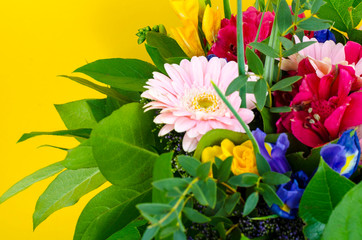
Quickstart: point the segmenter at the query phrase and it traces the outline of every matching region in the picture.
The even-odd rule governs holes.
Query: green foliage
[[[262,62],[255,52],[249,48],[246,48],[246,55],[245,53],[248,63],[248,65],[251,71],[255,73],[256,75],[261,76],[262,76],[264,71],[263,67],[263,63]]]
[[[256,49],[265,55],[268,56],[272,57],[277,58],[279,57],[278,53],[271,47],[264,43],[256,42],[254,42],[249,44],[250,46]]]
[[[150,150],[152,145],[154,145],[154,140],[152,132],[153,126],[153,116],[152,112],[144,113],[141,105],[137,103],[131,103],[123,106],[119,109],[115,111],[108,117],[101,121],[97,127],[93,131],[91,136],[92,142],[93,155],[97,162],[99,168],[104,176],[112,183],[121,187],[126,186],[138,186],[143,188],[150,185],[152,174],[153,165],[158,155]]]
[[[200,213],[192,208],[186,207],[183,210],[184,213],[187,218],[193,222],[200,223],[205,223],[210,221],[211,219]]]
[[[254,94],[256,99],[258,111],[262,111],[266,102],[267,94],[268,90],[268,86],[265,80],[265,79],[261,78],[263,79],[259,79],[255,84],[254,90]]]
[[[270,112],[273,113],[284,113],[291,112],[291,107],[287,106],[282,106],[284,107],[276,107],[270,108]]]
[[[33,217],[34,229],[42,222],[53,213],[59,209],[73,205],[78,202],[80,198],[89,192],[97,188],[106,182],[104,178],[97,168],[88,168],[90,169],[67,170],[58,175],[55,179],[47,188],[44,192],[39,198],[36,205],[35,210]]]
[[[233,157],[229,157],[222,161],[222,162],[217,172],[217,179],[221,182],[226,182],[228,180],[231,173],[231,171],[230,171],[233,160]]]
[[[253,192],[253,193],[249,195],[244,206],[243,212],[243,216],[246,216],[250,214],[255,208],[259,200],[259,193],[257,192]]]
[[[256,159],[257,167],[259,174],[263,175],[265,173],[271,171],[270,165],[269,164],[265,158],[259,153],[257,154],[256,155]]]
[[[355,184],[344,177],[340,176],[337,172],[334,171],[321,159],[318,169],[314,176],[311,180],[306,189],[304,193],[299,207],[299,211],[300,215],[308,225],[311,217],[320,222],[326,224],[328,221],[330,215],[342,198]]]
[[[98,60],[94,62],[88,64],[77,69],[73,72],[79,72],[87,75],[98,81],[119,89],[130,91],[143,91],[146,89],[143,88],[147,80],[152,77],[152,72],[157,71],[157,68],[150,64],[146,62],[140,60],[134,59],[127,59],[115,58],[113,59],[108,59]]]
[[[281,80],[279,81],[271,87],[271,91],[274,91],[281,90],[299,81],[302,77],[298,76],[292,76],[294,77],[289,77]]]
[[[323,236],[324,239],[332,239],[330,240],[339,239],[362,239],[362,234],[360,230],[362,226],[362,220],[361,216],[362,212],[362,201],[361,203],[362,195],[362,184],[360,183],[349,191],[347,193],[336,207],[332,213],[326,226]]]
[[[269,206],[273,205],[271,204],[276,204],[279,206],[283,206],[283,202],[276,193],[275,190],[275,188],[273,188],[269,185],[268,184],[260,183],[260,187],[262,191],[259,192],[263,195],[263,197],[264,199]]]
[[[48,178],[58,173],[63,170],[64,170],[64,165],[63,167],[62,162],[57,162],[46,167],[38,170],[32,174],[24,178],[15,184],[4,193],[0,198],[0,204],[22,191],[26,189],[35,183]]]
[[[259,176],[253,173],[244,173],[239,175],[231,177],[228,182],[232,185],[242,187],[249,187],[253,186],[258,182]]]
[[[282,174],[275,172],[270,171],[265,173],[262,176],[263,182],[268,184],[275,185],[280,185],[286,183],[290,181],[290,178]]]
[[[294,45],[294,43],[290,40],[284,37],[280,36],[279,39],[282,44],[286,50],[287,50],[291,49]]]
[[[153,182],[163,179],[173,178],[171,163],[173,156],[173,152],[169,152],[171,153],[166,153],[159,156],[156,160],[153,169]],[[157,203],[167,203],[169,200],[166,196],[164,191],[161,191],[156,188],[152,188],[152,202]]]
[[[123,189],[116,186],[111,186],[98,194],[86,205],[79,218],[75,231],[74,240],[98,240],[105,239],[120,230],[126,227],[131,222],[139,216],[139,213],[135,206],[140,203],[151,201],[151,189],[145,189],[142,191],[135,190],[131,187]]]
[[[292,15],[290,9],[286,0],[281,0],[279,3],[279,7],[277,17],[276,15],[279,30],[282,34],[283,33],[291,26],[293,22],[292,19]]]
[[[180,164],[187,173],[194,177],[198,176],[197,175],[197,171],[198,167],[202,164],[198,160],[192,157],[186,156],[180,155],[182,156],[178,156],[178,160]]]
[[[294,54],[311,45],[317,42],[313,41],[309,41],[307,42],[302,42],[294,45],[294,46],[287,50],[283,51],[283,57],[287,57]]]
[[[238,91],[246,84],[248,79],[248,75],[241,75],[243,76],[239,76],[232,81],[229,85],[226,91],[225,95],[227,96],[231,94],[236,91]]]
[[[22,136],[18,141],[18,143],[25,141],[33,137],[45,135],[52,136],[59,136],[74,137],[78,137],[86,139],[90,137],[90,132],[91,134],[92,129],[84,128],[81,129],[65,130],[64,130],[49,132],[34,132],[23,134]]]
[[[317,18],[315,17],[309,17],[311,18],[307,18],[305,21],[301,21],[296,25],[300,28],[309,31],[317,31],[327,29],[331,27],[331,21]]]
[[[210,172],[212,163],[210,162],[204,162],[206,163],[202,163],[196,170],[197,178],[198,176],[201,180],[205,180],[208,176]]]
[[[93,156],[91,143],[90,139],[83,142],[75,148],[68,150],[68,153],[66,157],[62,163],[68,169],[77,170],[75,169],[97,167],[97,164]]]

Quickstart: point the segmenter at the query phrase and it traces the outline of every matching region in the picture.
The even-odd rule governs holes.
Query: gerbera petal
[[[183,139],[182,144],[183,149],[187,152],[191,152],[195,150],[197,146],[197,139],[195,138],[191,138],[186,135],[185,135]]]
[[[163,136],[167,134],[173,130],[174,129],[174,125],[170,124],[167,124],[161,128],[159,132],[158,136]]]
[[[196,122],[195,121],[185,117],[181,118],[178,118],[175,122],[175,131],[180,133],[183,132],[184,132],[195,126]]]

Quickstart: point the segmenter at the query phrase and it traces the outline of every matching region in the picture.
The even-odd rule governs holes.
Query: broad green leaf
[[[153,169],[153,182],[163,179],[168,179],[173,177],[171,164],[173,156],[173,152],[169,152],[171,153],[166,153],[159,156],[156,160]],[[166,203],[170,201],[171,200],[166,197],[166,193],[155,188],[153,188],[152,193],[152,202],[157,203]]]
[[[331,27],[331,21],[326,20],[313,17],[310,17],[310,18],[297,24],[298,27],[308,31],[315,31],[327,29]]]
[[[244,187],[250,187],[256,184],[259,178],[259,176],[253,173],[244,173],[239,175],[231,177],[228,182],[233,185],[235,186]]]
[[[156,47],[153,47],[147,44],[145,44],[145,47],[148,54],[157,68],[164,74],[168,74],[167,73],[164,67],[164,66],[167,62],[167,60],[163,57],[161,55],[159,51]]]
[[[129,91],[145,91],[144,86],[147,80],[152,77],[152,72],[159,70],[152,65],[146,62],[140,60],[134,59],[128,59],[114,58],[112,59],[108,59],[98,60],[94,62],[88,64],[77,69],[73,72],[80,72],[85,74],[100,82],[104,83],[113,87]]]
[[[243,212],[243,216],[246,216],[250,214],[255,208],[259,200],[259,196],[258,192],[252,192],[247,199],[245,204],[244,207]]]
[[[258,42],[254,42],[249,44],[250,46],[256,49],[265,55],[268,56],[275,58],[278,58],[279,56],[277,52],[272,48],[266,44]]]
[[[276,107],[270,108],[270,112],[273,113],[284,113],[291,112],[291,107],[287,106],[282,106],[284,107]]]
[[[74,170],[82,168],[88,168],[97,167],[97,164],[93,156],[91,143],[90,140],[86,140],[76,147],[72,149],[68,150],[68,153],[66,157],[62,163],[66,168]]]
[[[142,237],[141,236],[139,232],[136,227],[128,227],[128,226],[126,227],[114,234],[108,238],[106,239],[109,240],[138,240]]]
[[[187,218],[193,222],[198,223],[205,223],[210,221],[211,219],[208,217],[193,209],[194,208],[185,207],[183,210],[183,211]]]
[[[248,77],[247,75],[240,75],[231,82],[226,91],[225,95],[227,96],[231,94],[236,91],[238,91],[247,83]]]
[[[276,15],[277,19],[278,27],[280,32],[283,33],[293,24],[291,11],[286,0],[280,0],[279,3],[279,7],[277,17]]]
[[[291,48],[287,50],[286,49],[283,53],[283,57],[287,57],[294,54],[311,45],[317,42],[313,41],[309,41],[307,42],[303,42],[296,44]]]
[[[336,207],[332,213],[326,226],[323,236],[324,239],[332,239],[330,240],[339,239],[362,239],[362,231],[361,233],[362,221],[361,215],[362,213],[362,184],[360,183],[349,191],[347,193]]]
[[[201,180],[205,180],[208,176],[210,172],[211,168],[212,162],[204,162],[206,163],[202,163],[196,170],[197,175]]]
[[[324,0],[314,0],[313,5],[312,3],[311,13],[313,14],[317,14],[321,7],[322,6],[326,3],[325,2]]]
[[[291,49],[294,45],[294,43],[290,40],[286,38],[281,36],[280,38],[279,36],[279,39],[282,44],[286,50]]]
[[[268,172],[267,172],[262,176],[263,182],[272,185],[278,185],[286,183],[290,181],[290,178],[282,174],[275,172],[270,171]]]
[[[207,206],[208,206],[213,209],[215,207],[217,198],[217,186],[216,181],[210,178],[208,178],[206,182],[204,181],[198,181],[196,185],[198,185],[206,198],[208,203]]]
[[[233,157],[229,157],[222,161],[222,162],[220,167],[218,173],[217,179],[221,182],[226,182],[229,178],[231,171],[231,166],[233,161]]]
[[[330,215],[342,198],[355,184],[333,170],[321,159],[318,169],[314,176],[309,183],[302,197],[301,202],[299,208],[299,214],[307,224],[309,221],[309,216],[314,218],[322,223],[327,223]]]
[[[79,218],[75,231],[74,240],[101,240],[105,239],[126,226],[140,215],[139,212],[135,206],[140,203],[151,201],[151,191],[150,189],[143,192],[139,192],[130,188],[131,189],[121,189],[116,186],[111,186],[98,194],[87,204]]]
[[[276,193],[274,189],[269,185],[268,184],[260,183],[260,187],[263,191],[259,192],[262,194],[265,201],[268,205],[268,206],[272,206],[270,205],[275,204],[279,206],[283,206],[283,202]]]
[[[93,155],[97,162],[99,168],[104,176],[112,183],[121,187],[126,186],[140,186],[141,188],[148,187],[151,181],[153,165],[158,156],[157,154],[149,150],[154,143],[154,138],[152,133],[153,125],[153,116],[152,112],[144,113],[141,104],[135,103],[131,103],[123,106],[119,109],[115,111],[108,117],[101,121],[97,127],[93,131],[91,136],[92,142]]]
[[[342,0],[344,1],[336,0],[324,0],[326,3],[319,10],[318,17],[324,19],[328,19],[334,22],[333,27],[337,28],[337,29],[345,32],[348,30],[354,28],[352,27],[351,18],[348,9],[353,6],[354,0]]]
[[[267,172],[271,171],[271,169],[269,164],[265,158],[259,153],[257,153],[256,156],[256,162],[258,171],[260,175],[262,175],[266,173]]]
[[[246,50],[245,55],[247,59],[248,63],[248,65],[251,71],[255,73],[256,75],[261,76],[262,76],[264,71],[263,67],[263,63],[254,51],[247,47]]]
[[[84,99],[86,100],[81,100],[59,105],[55,105],[55,107],[67,128],[69,129],[88,128],[94,128],[100,120],[107,116],[107,111],[106,113],[105,108],[107,101],[106,99]]]
[[[256,99],[257,105],[257,107],[260,111],[263,110],[264,106],[266,102],[266,100],[268,93],[268,89],[267,84],[265,80],[266,79],[259,79],[255,84],[254,90],[254,94]]]
[[[295,76],[287,78],[281,80],[275,84],[271,87],[271,91],[275,91],[280,90],[292,85],[300,80],[303,77],[298,76]]]
[[[312,217],[309,217],[308,224],[304,227],[303,232],[308,239],[311,240],[320,240],[324,231],[325,227],[325,224],[320,222],[316,220]]]
[[[174,233],[173,238],[175,240],[185,240],[187,239],[185,233],[181,230],[180,229]]]
[[[0,204],[22,191],[26,189],[35,183],[50,177],[58,173],[63,170],[64,170],[64,165],[63,167],[62,162],[57,162],[46,167],[38,170],[30,175],[24,178],[15,184],[6,191],[0,198]]]
[[[231,131],[232,130],[220,129],[215,129],[208,132],[204,135],[203,136],[199,142],[196,149],[194,153],[195,158],[200,160],[201,158],[202,152],[206,147],[216,145],[220,145],[221,141],[227,138],[235,144],[238,145],[249,139],[248,138],[247,135],[243,133]]]
[[[104,178],[97,168],[91,168],[89,169],[67,170],[58,175],[53,182],[49,184],[49,185],[42,195],[39,198],[36,204],[35,211],[33,215],[33,219],[34,229],[42,222],[53,213],[58,210],[65,207],[71,206],[78,202],[80,198],[89,192],[97,188],[106,182]]]
[[[186,172],[195,177],[197,176],[197,169],[201,164],[201,162],[194,158],[189,156],[185,156],[181,155],[182,156],[178,156],[178,160],[180,164]]]
[[[166,58],[170,58],[181,57],[187,58],[187,56],[178,44],[173,38],[169,37],[166,35],[154,32],[151,32],[147,33],[147,43],[148,45],[158,49],[162,57]]]
[[[362,31],[360,30],[353,29],[349,31],[348,32],[348,36],[350,41],[355,41],[361,43],[362,35]]]
[[[82,129],[63,130],[50,132],[34,132],[23,134],[21,138],[18,141],[18,143],[22,142],[29,139],[33,137],[45,135],[52,136],[57,136],[74,137],[78,137],[86,139],[90,137],[90,132],[91,134],[92,129],[84,128],[80,128]]]
[[[111,88],[98,85],[90,81],[83,78],[77,77],[72,76],[60,75],[60,77],[64,77],[74,81],[85,86],[86,86],[99,92],[115,99],[119,101],[123,104],[127,103],[128,102],[132,102],[132,100],[128,98],[128,97],[121,94],[117,91],[116,90]]]

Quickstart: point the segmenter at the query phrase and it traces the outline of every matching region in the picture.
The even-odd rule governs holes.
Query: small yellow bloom
[[[203,150],[201,158],[201,162],[207,162],[209,161],[214,162],[216,156],[222,160],[224,160],[229,157],[233,155],[233,160],[231,170],[235,175],[239,175],[243,173],[254,173],[259,175],[257,170],[255,154],[254,153],[252,144],[250,140],[247,141],[240,145],[236,146],[228,139],[224,139],[219,146],[208,147]]]
[[[212,45],[216,40],[216,38],[221,26],[221,13],[219,8],[215,9],[210,7],[210,5],[207,5],[205,10],[203,19],[202,24],[202,29],[209,44]]]

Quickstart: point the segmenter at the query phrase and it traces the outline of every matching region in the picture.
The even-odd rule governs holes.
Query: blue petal
[[[271,211],[281,217],[287,219],[295,219],[295,218],[297,215],[298,210],[296,209],[291,209],[290,212],[283,211],[278,205],[274,204],[271,207]]]
[[[344,148],[342,145],[336,144],[328,144],[321,149],[320,154],[324,161],[334,170],[339,173],[340,173],[342,169],[346,162],[346,157],[345,153]]]
[[[284,133],[279,136],[279,137],[274,147],[273,148],[271,153],[272,159],[271,163],[270,163],[272,171],[278,172],[281,173],[285,173],[292,170],[286,158],[286,153],[289,146],[289,141],[287,135]]]
[[[258,144],[260,151],[261,155],[269,162],[270,165],[271,157],[266,149],[265,145],[265,141],[266,133],[265,133],[258,128],[256,130],[252,131],[252,133]]]
[[[317,40],[318,42],[323,43],[327,41],[327,40],[331,40],[335,42],[336,42],[336,40],[335,36],[330,30],[326,29],[324,30],[316,31],[314,32],[314,36]]]

